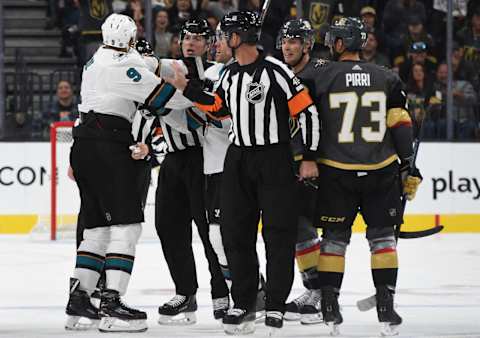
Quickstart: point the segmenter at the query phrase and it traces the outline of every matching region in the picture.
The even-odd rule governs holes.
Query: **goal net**
[[[31,236],[41,239],[47,238],[54,240],[63,238],[74,239],[76,230],[77,216],[80,204],[78,191],[75,182],[68,178],[69,158],[69,154],[70,148],[73,142],[72,131],[74,122],[69,121],[53,122],[50,127],[50,167],[49,192],[48,196],[50,208],[43,213],[39,214],[36,226],[32,229]]]
[[[70,149],[73,143],[72,129],[75,122],[67,121],[52,123],[50,127],[50,150],[51,164],[50,166],[49,209],[39,215],[37,222],[30,235],[34,239],[49,239],[53,240],[62,239],[75,239],[76,235],[77,215],[80,208],[80,201],[78,189],[75,182],[68,177],[69,159]],[[142,236],[142,240],[157,240],[154,224],[154,203],[155,197],[156,181],[158,174],[158,169],[154,169],[151,176],[152,178],[147,199],[145,210],[145,222],[143,226]]]

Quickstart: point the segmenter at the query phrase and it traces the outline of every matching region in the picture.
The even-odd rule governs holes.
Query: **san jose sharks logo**
[[[247,84],[247,88],[246,97],[247,101],[253,104],[255,104],[259,103],[263,100],[265,96],[264,85],[260,83],[259,83],[252,82]]]

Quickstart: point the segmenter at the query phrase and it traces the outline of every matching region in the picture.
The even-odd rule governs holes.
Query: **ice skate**
[[[265,322],[266,327],[267,325],[268,333],[267,337],[271,337],[276,335],[279,329],[280,330],[283,326],[283,314],[279,311],[267,311],[266,313]]]
[[[296,321],[301,319],[300,311],[303,306],[311,296],[311,290],[307,290],[302,294],[296,298],[292,301],[286,304],[286,311],[284,317],[285,321]]]
[[[148,329],[146,322],[147,316],[145,312],[134,309],[127,306],[121,301],[118,291],[109,289],[102,290],[99,314],[101,318],[99,326],[99,331],[104,332],[142,332]]]
[[[300,309],[300,320],[301,324],[306,325],[318,324],[323,322],[323,316],[321,310],[321,290],[311,290],[310,296],[303,305]]]
[[[84,291],[79,289],[80,283],[78,279],[74,278],[70,278],[70,294],[66,309],[67,319],[65,326],[65,330],[86,330],[98,327],[99,322],[100,320],[97,308],[91,304],[89,295]]]
[[[338,336],[340,333],[339,326],[343,321],[340,311],[338,301],[338,292],[335,291],[333,287],[324,287],[321,291],[321,309],[323,317],[325,324],[329,327],[331,336]]]
[[[233,335],[242,335],[254,333],[255,329],[255,313],[246,311],[247,310],[236,308],[228,310],[222,321],[224,330],[226,334]]]
[[[397,327],[402,323],[402,318],[395,312],[394,305],[393,292],[389,290],[386,286],[382,286],[377,288],[376,294],[377,310],[378,319],[381,325],[380,332],[382,336],[391,336],[398,335]]]
[[[227,297],[224,297],[212,299],[213,306],[213,310],[214,318],[217,320],[223,319],[229,308],[229,296],[225,296]]]
[[[196,317],[195,312],[197,309],[197,304],[195,295],[188,296],[180,295],[175,295],[171,300],[164,304],[158,309],[159,315],[158,323],[164,325],[191,325],[196,323]]]

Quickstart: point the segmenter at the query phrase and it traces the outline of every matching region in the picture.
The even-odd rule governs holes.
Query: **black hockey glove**
[[[148,56],[152,56],[155,54],[151,45],[146,39],[142,38],[138,40],[137,41],[135,45],[136,50],[142,55]]]

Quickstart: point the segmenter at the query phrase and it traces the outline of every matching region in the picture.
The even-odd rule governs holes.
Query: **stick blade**
[[[438,225],[434,227],[429,229],[418,231],[411,231],[407,232],[403,231],[400,231],[399,236],[399,238],[406,239],[412,239],[425,237],[430,236],[436,234],[440,232],[444,229],[444,225]]]

